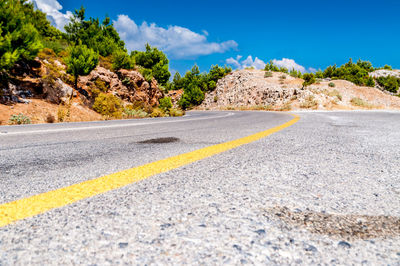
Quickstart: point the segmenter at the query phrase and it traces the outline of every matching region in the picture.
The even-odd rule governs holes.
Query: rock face
[[[173,105],[175,108],[178,107],[178,103],[182,96],[184,92],[181,88],[180,90],[172,90],[168,92],[165,96],[171,98],[171,101]]]
[[[374,71],[368,74],[374,78],[382,77],[393,76],[397,78],[400,78],[400,71],[398,70],[391,70],[382,69]]]
[[[222,110],[229,109],[272,110],[280,111],[308,109],[333,110],[372,109],[400,109],[400,98],[395,96],[390,95],[376,88],[358,86],[348,81],[342,80],[334,80],[324,79],[317,82],[304,88],[302,79],[292,77],[287,74],[277,72],[273,72],[271,76],[265,77],[265,71],[257,70],[238,70],[218,81],[216,89],[206,95],[205,99],[198,109],[205,109]]]
[[[279,85],[279,77],[275,76],[270,78],[264,78],[264,72],[255,70],[240,70],[229,75],[218,81],[216,89],[207,95],[201,107],[206,108],[214,108],[231,106],[238,107],[265,105],[282,105],[289,101],[294,96],[301,94],[302,82],[299,80],[281,73],[285,77]]]
[[[132,70],[121,70],[117,73],[112,72],[102,67],[99,66],[88,75],[89,76],[79,77],[78,86],[84,91],[91,91],[91,89],[96,88],[103,90],[109,91],[123,100],[130,102],[140,101],[153,106],[159,104],[159,99],[163,96],[155,78],[149,84],[139,72]],[[102,84],[103,88],[99,88],[99,84]]]
[[[46,82],[48,81],[43,82],[43,90],[44,96],[46,100],[52,103],[60,104],[61,103],[66,103],[71,97],[71,96],[74,92],[72,88],[72,87],[65,83],[59,78],[52,82]]]

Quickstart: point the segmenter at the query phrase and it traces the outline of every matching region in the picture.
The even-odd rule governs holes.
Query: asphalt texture
[[[0,228],[0,265],[36,265],[79,264],[90,265],[143,264],[331,264],[400,265],[400,112],[302,112],[300,121],[292,126],[263,139],[109,192],[86,199]],[[189,112],[186,117],[0,127],[0,204],[46,192],[176,155],[247,136],[289,122],[294,117],[283,113],[255,112]]]

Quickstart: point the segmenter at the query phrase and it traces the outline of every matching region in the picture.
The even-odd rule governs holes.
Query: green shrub
[[[165,97],[159,100],[159,108],[160,108],[166,112],[171,108],[173,107],[172,102],[170,97]]]
[[[117,71],[121,69],[133,69],[134,67],[134,62],[133,60],[128,54],[125,50],[116,50],[112,55],[112,69],[115,71]]]
[[[335,87],[336,86],[335,83],[331,82],[327,85],[330,87]]]
[[[280,78],[278,79],[281,79],[282,80],[287,78],[286,75],[282,75],[278,77]]]
[[[76,90],[77,88],[78,77],[81,75],[88,75],[97,65],[99,61],[99,55],[93,50],[84,45],[78,45],[76,46],[72,46],[68,49],[69,54],[65,61],[68,67],[68,72],[74,76],[74,84]]]
[[[273,73],[270,71],[266,71],[264,75],[264,79],[265,78],[273,77]]]
[[[389,76],[385,77],[379,77],[376,79],[377,83],[381,86],[386,90],[393,93],[397,93],[398,89],[400,86],[400,79],[393,76]]]
[[[302,78],[302,73],[300,71],[296,71],[294,68],[289,72],[290,76],[297,78]]]
[[[266,71],[278,72],[280,71],[279,67],[274,64],[272,60],[270,60],[269,63],[267,63],[264,69]]]
[[[27,116],[21,113],[17,115],[14,114],[10,117],[9,122],[10,125],[16,125],[27,124],[31,124],[31,119]]]
[[[100,93],[95,99],[95,101],[93,105],[93,109],[97,112],[104,116],[108,117],[121,118],[122,114],[122,103],[120,99],[112,94]]]
[[[305,87],[312,84],[316,82],[315,75],[312,73],[304,73],[303,76],[304,81],[303,83],[303,87]]]
[[[158,82],[160,84],[164,86],[166,85],[171,75],[169,71],[169,66],[168,68],[169,61],[166,55],[161,51],[154,47],[152,47],[148,44],[146,44],[146,50],[142,52],[140,51],[132,51],[131,55],[137,65],[138,65],[145,69],[150,70],[145,73],[146,74],[142,73],[142,74],[148,82],[149,75],[151,72],[151,77],[154,77]]]
[[[371,63],[367,61],[358,60],[357,63],[353,63],[352,58],[347,63],[339,67],[335,66],[337,65],[327,67],[323,73],[324,78],[341,79],[347,80],[357,85],[362,86],[362,85],[369,86],[373,86],[373,80],[369,76],[369,72],[375,71]]]

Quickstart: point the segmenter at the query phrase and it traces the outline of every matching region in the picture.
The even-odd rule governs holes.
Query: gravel
[[[300,114],[302,120],[293,126],[264,139],[116,190],[0,228],[0,265],[50,264],[223,264],[335,264],[400,265],[400,167],[398,163],[400,156],[400,112],[308,112]],[[28,194],[78,181],[82,178],[88,178],[149,161],[246,135],[290,120],[287,115],[256,112],[244,112],[222,119],[212,119],[194,123],[174,123],[172,134],[166,135],[167,126],[154,125],[138,130],[136,137],[123,137],[121,132],[109,132],[116,137],[107,139],[107,132],[101,131],[91,134],[93,142],[85,134],[69,137],[83,146],[78,151],[76,146],[66,149],[64,158],[54,150],[52,160],[43,154],[43,148],[26,147],[27,151],[36,153],[37,158],[47,158],[59,168],[58,176],[53,168],[41,170],[42,164],[36,167],[30,155],[15,152],[16,146],[26,144],[11,145],[1,141],[0,166],[8,165],[19,156],[27,161],[27,166],[36,169],[30,173],[20,166],[1,173],[2,202]],[[179,142],[140,144],[136,142],[156,139],[162,137],[180,138]],[[73,163],[66,161],[73,154],[83,156],[92,152],[100,156],[88,161],[81,157]],[[69,147],[62,143],[65,137],[59,135],[54,149]],[[135,148],[129,150],[125,144],[135,142]],[[43,143],[53,141],[50,135]],[[113,152],[105,153],[114,147]]]

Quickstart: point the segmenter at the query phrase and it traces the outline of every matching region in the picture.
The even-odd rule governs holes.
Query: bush
[[[108,89],[105,82],[100,79],[96,79],[94,82],[95,85],[97,89],[98,89],[103,92],[107,92]]]
[[[318,102],[314,99],[314,96],[310,96],[306,98],[304,102],[300,104],[301,109],[302,108],[311,109],[311,108],[313,109],[317,107],[318,106]]]
[[[143,118],[148,117],[149,114],[143,110],[141,109],[133,109],[125,108],[124,111],[124,117],[129,118]]]
[[[21,113],[17,115],[14,114],[10,117],[9,122],[10,125],[16,125],[27,124],[31,124],[31,119],[29,117],[24,115],[24,114]]]
[[[154,118],[155,117],[165,117],[166,115],[164,111],[160,108],[154,108],[152,113],[149,115]]]
[[[270,59],[269,63],[267,63],[264,69],[266,71],[279,72],[279,70],[280,70],[278,66],[274,65],[273,61],[271,60]]]
[[[273,77],[273,73],[271,71],[267,71],[266,73],[265,71],[264,78],[266,78]]]
[[[335,87],[336,86],[335,83],[331,82],[327,85],[330,87]]]
[[[375,71],[371,63],[367,61],[358,60],[357,63],[353,63],[352,59],[350,59],[349,62],[343,65],[338,68],[336,65],[327,67],[323,73],[324,78],[341,79],[347,80],[357,85],[362,86],[362,85],[369,86],[374,86],[373,80],[369,76],[369,72]]]
[[[297,78],[302,78],[302,74],[301,71],[297,71],[294,69],[293,69],[289,72],[290,76]]]
[[[354,98],[352,98],[350,102],[351,102],[352,105],[362,107],[368,108],[372,108],[373,106],[367,102],[360,98],[356,97]]]
[[[187,88],[178,103],[183,110],[185,110],[193,106],[201,104],[205,97],[205,95],[203,91],[198,87],[191,84],[189,88]]]
[[[278,77],[280,78],[278,79],[281,79],[282,80],[287,78],[286,75],[282,75]]]
[[[388,65],[386,65],[382,68],[388,70],[392,70],[392,67]]]
[[[97,66],[99,59],[99,55],[93,50],[84,45],[76,45],[78,46],[73,46],[69,48],[68,53],[69,51],[69,56],[65,60],[68,67],[68,73],[70,73],[74,76],[75,80],[74,79],[75,85],[75,89],[77,89],[78,76],[83,75],[87,75]]]
[[[400,79],[392,76],[389,76],[385,77],[378,77],[376,80],[380,86],[381,86],[386,90],[393,93],[397,93],[398,89],[400,85]]]
[[[186,113],[183,110],[174,108],[172,108],[169,110],[169,114],[171,117],[175,117],[182,116]]]
[[[342,97],[340,93],[338,92],[340,91],[334,90],[327,93],[327,95],[331,97],[337,97],[338,100],[342,101]]]
[[[139,51],[132,51],[131,55],[137,65],[141,66],[145,69],[149,70],[153,77],[157,80],[160,85],[166,85],[170,77],[169,66],[168,68],[169,61],[166,55],[161,51],[154,47],[152,47],[148,44],[146,44],[146,51],[141,52]],[[146,75],[142,73],[143,77]],[[146,78],[145,76],[146,80],[149,80]]]
[[[312,84],[316,82],[315,75],[312,73],[306,73],[304,74],[303,75],[303,80],[304,78],[303,87],[305,87]]]
[[[173,107],[172,102],[170,97],[165,97],[159,100],[159,108],[160,108],[165,112],[166,112],[171,108]]]
[[[120,99],[112,94],[100,93],[95,99],[95,101],[93,105],[93,109],[97,112],[104,116],[108,117],[121,118],[122,116],[122,103]]]
[[[133,59],[129,56],[127,52],[123,50],[118,50],[114,52],[112,56],[112,67],[113,71],[117,71],[121,69],[133,69],[134,67],[134,63]]]

